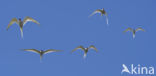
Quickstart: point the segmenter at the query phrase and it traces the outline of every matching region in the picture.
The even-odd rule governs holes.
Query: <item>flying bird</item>
[[[9,29],[11,25],[15,23],[19,25],[21,33],[21,37],[23,38],[23,27],[27,22],[31,22],[30,21],[35,23],[39,25],[40,23],[35,20],[32,18],[27,16],[27,18],[26,16],[22,22],[21,18],[17,19],[18,18],[13,18],[8,25],[7,30]]]
[[[94,45],[88,46],[90,47],[84,48],[84,47],[80,45],[81,46],[79,46],[73,50],[71,51],[73,52],[77,50],[78,49],[80,49],[84,51],[84,56],[83,56],[85,59],[88,52],[89,49],[94,49],[97,53],[98,51]]]
[[[145,30],[141,28],[134,29],[130,28],[128,28],[123,32],[126,32],[131,31],[133,34],[133,38],[135,38],[135,35],[137,31],[144,31],[145,33]]]
[[[46,51],[40,50],[41,51],[34,49],[24,49],[24,51],[28,51],[40,54],[40,62],[42,59],[43,55],[48,53],[57,52],[62,51],[60,50],[56,50],[52,49],[44,50]]]
[[[106,17],[106,21],[108,26],[108,16],[105,10],[104,9],[103,7],[102,9],[98,9],[93,12],[89,17],[93,16],[94,14],[101,13],[101,16],[105,15]]]

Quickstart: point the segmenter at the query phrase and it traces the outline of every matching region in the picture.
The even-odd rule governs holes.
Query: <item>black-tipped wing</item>
[[[89,48],[89,49],[93,49],[97,52],[98,52],[97,48],[93,45],[92,44]]]
[[[26,16],[24,20],[23,21],[23,25],[24,25],[28,22],[30,21],[36,23],[36,24],[40,24],[40,23],[36,21],[36,20],[32,18],[27,16],[27,18]]]
[[[19,24],[18,20],[15,18],[13,18],[8,25],[7,30],[9,29],[11,25],[15,23],[18,24]]]
[[[141,28],[137,28],[136,31],[136,32],[139,31],[144,31],[145,33],[145,30]]]
[[[124,32],[130,31],[133,32],[133,29],[131,28],[127,28]]]
[[[85,49],[83,46],[78,46],[78,47],[72,50],[72,52],[76,51],[78,49],[86,50]]]
[[[35,49],[24,49],[24,51],[28,51],[36,53],[39,53],[40,55],[40,51],[39,51]]]
[[[44,54],[50,53],[53,52],[60,52],[61,50],[50,49],[45,51],[44,50]]]

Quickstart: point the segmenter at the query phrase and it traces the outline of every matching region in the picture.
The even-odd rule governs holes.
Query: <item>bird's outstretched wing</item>
[[[124,32],[130,31],[133,32],[133,29],[131,28],[127,28]]]
[[[94,11],[89,17],[90,17],[97,13],[102,13],[102,10],[100,9],[98,9]]]
[[[11,25],[15,23],[18,24],[19,24],[18,20],[15,18],[13,18],[8,25],[7,30],[8,30]]]
[[[40,55],[40,51],[39,51],[35,49],[24,49],[24,51],[28,51],[36,53],[39,53]]]
[[[24,25],[29,21],[33,22],[37,24],[41,24],[32,18],[27,16],[28,17],[25,17],[24,21],[23,19],[23,25]]]
[[[78,47],[72,50],[72,52],[76,51],[78,49],[86,50],[85,49],[83,46],[78,46]]]
[[[94,45],[92,45],[88,48],[90,49],[94,49],[97,53],[98,51]]]
[[[53,52],[60,52],[61,50],[49,49],[45,51],[44,50],[44,54],[50,53]]]
[[[136,32],[139,31],[144,31],[145,33],[145,30],[141,28],[137,28],[136,31]]]

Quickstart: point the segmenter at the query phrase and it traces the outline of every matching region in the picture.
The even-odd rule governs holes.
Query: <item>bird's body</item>
[[[134,28],[132,34],[133,32],[133,38],[135,38],[136,31],[135,32]]]
[[[22,39],[23,37],[23,22],[20,17],[19,22],[19,24],[18,24],[20,28],[21,34]]]
[[[131,31],[133,35],[133,37],[134,39],[137,31],[144,31],[145,33],[145,30],[141,28],[134,29],[130,28],[128,28],[123,32]]]
[[[88,52],[89,48],[84,48],[84,57],[85,59]]]
[[[48,53],[55,52],[59,52],[61,50],[57,50],[51,49],[45,51],[41,50],[40,51],[35,49],[24,49],[24,51],[28,51],[40,54],[40,62],[42,59],[43,55]]]
[[[23,25],[23,20],[22,22],[21,18],[19,18],[19,25],[22,29]]]
[[[85,59],[89,49],[93,49],[97,52],[99,51],[94,47],[96,46],[91,45],[90,47],[84,48],[83,46],[79,46],[73,50],[71,51],[73,52],[77,50],[78,49],[82,49],[84,52],[84,56],[83,56]]]
[[[44,53],[44,52],[42,49],[40,52],[40,59],[41,61]]]
[[[13,18],[8,25],[7,30],[9,29],[11,25],[15,23],[19,25],[21,33],[21,37],[23,38],[23,26],[29,21],[33,22],[37,24],[41,24],[40,23],[30,17],[26,16],[28,17],[25,17],[23,21],[22,21],[20,17],[19,19]]]
[[[108,16],[105,10],[104,9],[103,7],[102,9],[98,9],[93,12],[89,17],[90,17],[97,13],[101,13],[101,16],[105,15],[106,17],[106,21],[108,26]]]

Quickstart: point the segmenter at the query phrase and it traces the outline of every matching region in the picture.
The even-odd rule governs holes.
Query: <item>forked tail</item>
[[[23,28],[20,28],[21,34],[22,39],[23,37]]]

